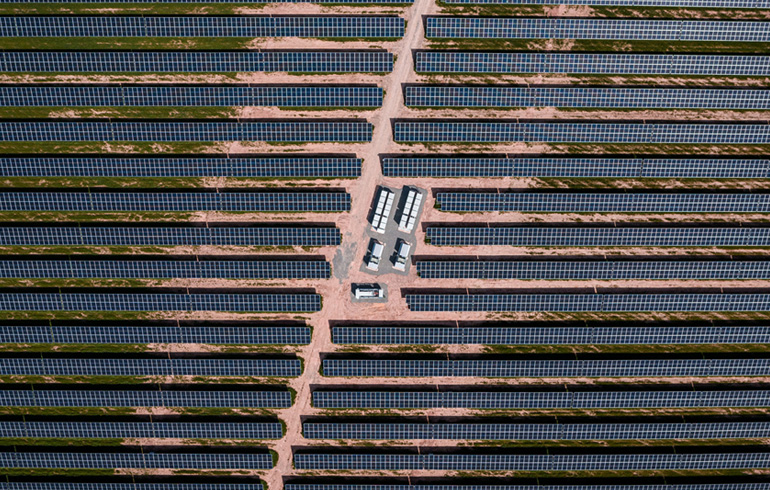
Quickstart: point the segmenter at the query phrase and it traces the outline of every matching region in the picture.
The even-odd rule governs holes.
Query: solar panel
[[[394,141],[405,143],[457,142],[470,143],[521,142],[568,143],[613,143],[636,144],[691,144],[698,143],[721,144],[770,144],[770,126],[762,124],[697,123],[595,122],[513,122],[445,121],[429,120],[413,121],[395,120],[394,125]],[[0,122],[0,133],[5,129]]]
[[[232,483],[110,483],[86,483],[64,482],[0,482],[0,490],[264,490],[263,483],[236,484]],[[702,489],[705,490],[766,490],[750,488],[725,488],[723,489]],[[643,490],[659,490],[657,489],[639,489]]]
[[[770,8],[770,2],[766,0],[560,0],[560,4],[569,5],[623,6],[656,7],[684,7],[707,8],[726,8],[730,9],[739,8],[762,9]],[[522,5],[537,5],[552,4],[554,0],[445,0],[449,4],[499,4]]]
[[[673,484],[623,485],[618,484],[608,485],[471,485],[438,484],[432,485],[370,484],[292,484],[288,483],[284,485],[284,490],[766,490],[770,489],[770,483],[739,483],[717,484],[685,484],[681,485]],[[10,488],[7,490],[49,490],[36,488]],[[54,488],[52,490],[70,490]],[[117,489],[113,490],[130,490],[130,489]],[[72,489],[76,490],[90,490],[88,489]]]
[[[536,107],[593,108],[645,108],[718,109],[738,109],[749,110],[770,109],[770,91],[749,89],[651,88],[508,86],[409,85],[404,88],[405,105],[413,107],[451,107],[496,108],[513,107],[517,108]]]
[[[770,278],[770,262],[764,261],[633,261],[615,260],[593,261],[501,261],[481,260],[475,261],[455,260],[418,260],[416,264],[419,277],[425,279],[448,279],[457,278],[501,280],[506,279],[519,280],[687,280],[729,279],[733,280],[766,279]]]
[[[307,261],[276,260],[254,261],[226,261],[206,260],[202,261],[122,260],[0,260],[0,278],[93,278],[172,279],[176,278],[219,279],[325,279],[331,278],[331,267],[328,262],[319,260]]]
[[[622,360],[412,360],[390,359],[323,359],[323,375],[330,377],[391,377],[395,378],[422,377],[471,377],[504,378],[529,377],[535,378],[590,377],[677,377],[742,376],[765,376],[770,374],[770,359],[644,359]]]
[[[83,157],[0,157],[0,176],[11,177],[187,177],[270,178],[307,178],[322,177],[355,178],[361,175],[362,159],[341,157],[315,157],[298,155],[300,156],[273,157],[222,158],[212,157]]]
[[[452,423],[316,423],[304,422],[303,427],[304,438],[312,439],[406,440],[418,439],[431,440],[491,440],[500,441],[523,440],[535,441],[620,440],[694,440],[764,438],[770,435],[770,422],[686,423],[638,423],[564,424],[557,423],[545,424]]]
[[[292,107],[378,107],[382,105],[383,89],[375,86],[243,86],[221,85],[194,86],[154,85],[108,85],[104,86],[58,85],[7,85],[0,87],[0,107],[89,107],[93,106],[132,107],[160,106],[167,107],[202,107],[265,106]]]
[[[505,226],[481,227],[443,227],[429,226],[426,230],[426,240],[437,246],[467,246],[476,245],[538,247],[627,247],[631,246],[650,247],[654,246],[669,247],[728,246],[733,247],[770,246],[770,228],[705,227],[697,228],[642,227],[582,228],[509,227]]]
[[[717,326],[704,327],[623,326],[613,327],[583,326],[579,327],[441,327],[406,326],[390,327],[335,326],[331,328],[333,341],[337,344],[354,344],[377,345],[389,344],[402,345],[438,345],[442,344],[459,345],[479,344],[492,345],[614,345],[707,344],[770,344],[770,327],[759,326],[745,327]]]
[[[709,294],[687,293],[654,294],[646,293],[599,294],[595,293],[582,294],[578,293],[570,294],[425,294],[416,293],[404,295],[410,311],[452,311],[501,312],[505,311],[526,312],[658,312],[703,311],[709,312],[726,311],[770,311],[770,294]]]
[[[8,191],[0,193],[0,211],[77,211],[100,212],[123,211],[193,211],[246,212],[346,212],[350,210],[350,195],[346,192],[285,192],[281,191],[251,192],[223,192],[215,191],[193,192],[143,192],[139,191],[125,192],[48,192],[42,191],[22,192]]]
[[[15,122],[0,122],[0,141],[127,141],[176,142],[197,141],[201,142],[232,141],[305,142],[364,142],[371,141],[373,125],[364,121],[350,121],[346,122],[322,121],[219,122],[178,122],[174,121],[136,122],[65,122],[17,121]]]
[[[17,407],[174,407],[207,408],[288,408],[292,406],[292,397],[289,391],[179,391],[85,390],[4,390],[0,391],[0,406]]]
[[[230,326],[190,326],[182,325],[170,327],[164,326],[5,326],[0,326],[0,343],[100,344],[219,344],[252,345],[309,345],[311,338],[311,327],[296,327],[284,326],[270,327],[250,326],[246,327]]]
[[[403,18],[396,16],[356,16],[344,15],[322,16],[261,16],[257,15],[243,16],[127,16],[123,15],[101,16],[74,16],[0,16],[0,37],[207,37],[245,37],[249,38],[270,37],[365,38],[399,38],[403,36],[405,23]]]
[[[127,468],[153,469],[158,468],[189,469],[196,470],[205,469],[271,469],[273,465],[271,453],[157,453],[153,452],[139,453],[87,453],[65,452],[58,453],[46,452],[0,452],[0,467],[9,468],[83,468],[104,469]]]
[[[500,471],[580,471],[664,470],[749,469],[770,467],[770,453],[735,453],[657,454],[653,453],[641,454],[525,454],[428,453],[417,454],[389,453],[368,454],[364,453],[338,454],[332,453],[295,453],[294,458],[295,468],[306,470],[429,470]]]
[[[757,212],[761,213],[770,211],[770,194],[720,193],[658,193],[654,192],[608,193],[571,192],[567,193],[535,192],[476,192],[450,191],[436,193],[436,202],[442,211],[453,212],[520,212],[629,213],[750,213]],[[0,192],[0,205],[2,205],[2,196]]]
[[[321,296],[316,294],[254,294],[222,293],[186,294],[164,293],[135,293],[131,294],[117,293],[0,293],[0,311],[191,311],[274,312],[313,312],[321,310]]]
[[[79,439],[128,438],[221,439],[279,439],[283,437],[282,425],[278,422],[207,423],[187,422],[180,423],[172,422],[53,422],[28,422],[0,421],[0,437],[21,438],[74,438]]]
[[[208,228],[176,227],[5,227],[0,226],[0,246],[205,246],[305,246],[314,247],[339,245],[341,240],[339,228],[326,226],[304,227],[214,227]]]
[[[770,391],[660,391],[536,392],[469,391],[465,392],[437,391],[419,391],[413,392],[383,391],[377,392],[356,390],[352,391],[312,391],[312,405],[317,408],[423,409],[432,408],[501,409],[592,409],[667,408],[716,408],[739,407],[770,407]]]
[[[297,359],[232,359],[210,358],[58,358],[39,358],[0,358],[0,375],[77,376],[252,376],[279,377],[297,377],[302,373],[301,361]]]
[[[767,23],[744,21],[603,19],[535,18],[494,17],[440,17],[428,16],[425,20],[425,33],[427,38],[472,39],[570,39],[668,41],[770,42],[770,30]]]
[[[623,54],[599,53],[540,53],[504,52],[436,51],[415,51],[415,71],[419,73],[563,73],[608,75],[613,74],[705,75],[760,76],[770,76],[770,56],[734,55]]]
[[[274,72],[325,73],[387,73],[393,70],[393,56],[390,52],[376,50],[364,51],[345,50],[338,51],[142,51],[0,51],[0,72],[32,73],[37,72],[95,72],[99,73],[120,72],[161,73]]]
[[[390,177],[528,177],[627,178],[743,178],[750,179],[770,177],[770,160],[764,159],[710,158],[600,158],[541,157],[525,158],[470,157],[435,157],[406,155],[382,158],[383,175]]]
[[[166,177],[174,177],[283,178],[313,178],[317,177],[340,178],[355,178],[361,175],[362,160],[358,158],[332,157],[251,157],[247,158],[187,157],[126,157],[0,157],[0,176],[11,177]]]

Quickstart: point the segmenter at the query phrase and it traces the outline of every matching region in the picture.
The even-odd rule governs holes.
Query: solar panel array
[[[307,246],[314,247],[339,245],[341,240],[339,228],[326,226],[306,227],[229,227],[209,228],[177,227],[16,227],[0,227],[0,246],[193,246],[211,245],[216,246]]]
[[[11,311],[217,311],[240,312],[315,312],[321,310],[321,296],[316,294],[266,294],[232,293],[188,294],[161,293],[0,293],[0,310]]]
[[[260,2],[265,4],[282,3],[316,3],[321,4],[325,3],[340,4],[410,4],[410,0],[260,0]],[[158,3],[162,4],[166,3],[175,4],[200,3],[200,0],[161,0],[153,3]],[[207,3],[239,3],[254,4],[253,0],[207,0]],[[64,3],[71,3],[73,0],[33,0],[29,3],[49,3],[53,4]],[[141,3],[150,2],[150,0],[112,0],[111,3]],[[78,3],[96,3],[103,2],[103,0],[78,0]],[[15,3],[19,0],[0,0],[0,3]]]
[[[73,376],[255,376],[278,377],[297,377],[302,373],[301,361],[297,359],[236,359],[214,358],[43,358],[0,358],[0,375]]]
[[[111,453],[41,452],[2,452],[0,456],[0,467],[7,468],[87,468],[100,469],[133,468],[146,469],[165,468],[198,470],[203,469],[271,469],[273,465],[272,456],[268,453],[159,453],[152,452],[140,453],[127,453],[115,452]]]
[[[36,390],[0,390],[0,406],[17,407],[169,407],[222,408],[288,408],[292,406],[292,397],[290,391],[182,391],[80,390]]]
[[[734,21],[604,19],[532,18],[497,17],[436,17],[428,16],[425,23],[426,38],[515,39],[577,39],[675,41],[692,42],[696,41],[729,42],[770,42],[770,30],[766,22]]]
[[[148,85],[131,86],[115,85],[102,86],[60,85],[25,85],[21,86],[0,86],[0,106],[5,107],[88,107],[95,106],[128,107],[162,106],[167,107],[210,107],[253,106],[304,107],[378,107],[382,106],[383,90],[378,86],[235,86],[221,85],[199,86]]]
[[[390,52],[376,50],[364,51],[263,51],[4,51],[0,52],[0,72],[28,73],[33,72],[95,72],[99,73],[118,72],[165,73],[271,72],[329,73],[387,73],[393,70],[393,56]]]
[[[173,192],[144,192],[140,191],[122,192],[59,192],[31,191],[23,192],[9,191],[0,193],[0,211],[89,211],[93,212],[122,211],[209,211],[232,212],[345,212],[350,210],[350,196],[347,192],[325,191],[317,192],[309,191],[291,191],[239,192],[235,191]]]
[[[520,158],[476,157],[446,157],[414,156],[406,156],[382,158],[383,175],[390,177],[522,177],[637,178],[736,178],[753,179],[770,177],[770,159],[707,158],[606,158],[542,157]]]
[[[770,194],[722,193],[670,193],[648,192],[614,193],[600,192],[596,193],[586,192],[555,193],[549,192],[478,192],[450,191],[436,193],[436,201],[442,211],[459,212],[563,212],[586,213],[590,212],[617,213],[763,213],[770,211]],[[0,194],[0,206],[2,206],[2,194]]]
[[[373,345],[391,344],[404,345],[464,345],[475,344],[498,345],[606,345],[701,344],[761,344],[770,343],[770,327],[759,326],[749,327],[716,326],[700,327],[625,326],[621,327],[598,327],[594,326],[572,327],[550,326],[546,327],[390,327],[335,326],[331,328],[333,343]]]
[[[454,51],[415,51],[415,72],[422,73],[553,73],[598,74],[604,75],[619,74],[697,75],[732,76],[770,76],[770,56],[738,55],[703,55],[657,54],[567,53],[486,52]]]
[[[770,144],[770,125],[764,124],[698,123],[594,122],[512,122],[449,121],[429,120],[415,121],[395,120],[394,124],[394,140],[401,143],[436,142],[481,142],[486,143],[509,142],[658,144],[692,144],[697,143],[720,144]],[[5,128],[0,122],[0,137]]]
[[[721,376],[765,376],[770,374],[770,359],[655,359],[609,360],[412,360],[390,359],[324,359],[323,372],[325,376],[336,377],[476,377],[499,378],[526,377],[629,377],[691,376],[696,377]]]
[[[180,438],[203,439],[280,439],[283,435],[282,425],[278,422],[207,423],[193,422],[63,422],[16,422],[0,421],[0,437],[25,438],[131,438]]]
[[[551,280],[697,280],[720,279],[740,280],[757,279],[770,279],[770,262],[762,261],[623,261],[616,260],[602,261],[450,261],[431,261],[421,260],[416,263],[419,276],[425,279],[473,278],[482,279]]]
[[[438,490],[442,489],[449,490],[768,490],[770,487],[769,483],[741,483],[719,484],[680,484],[614,485],[507,485],[418,485],[376,484],[294,484],[288,483],[284,485],[284,490]],[[48,490],[36,488],[8,488],[8,490]],[[53,488],[49,490],[71,490],[64,488]],[[85,488],[73,490],[91,490]],[[113,490],[131,490],[117,488]]]
[[[317,470],[419,470],[510,471],[582,471],[660,470],[754,469],[770,467],[770,453],[755,453],[645,454],[492,454],[461,453],[457,454],[424,453],[420,454],[386,453],[370,454],[363,453],[343,454],[314,453],[295,453],[294,460],[296,469]]]
[[[481,245],[504,246],[575,247],[603,247],[654,246],[671,247],[728,246],[741,247],[770,245],[770,228],[707,227],[693,228],[647,227],[582,228],[512,227],[503,226],[487,227],[445,227],[429,226],[426,231],[426,236],[431,244],[439,246],[464,246]]]
[[[261,483],[246,484],[224,483],[86,483],[64,482],[0,482],[0,490],[265,490]],[[703,490],[764,490],[766,489],[746,487],[744,488],[716,488]],[[638,489],[642,490],[666,490],[664,489]],[[686,490],[697,490],[695,489],[682,489]]]
[[[0,175],[8,177],[194,177],[267,178],[271,177],[286,178],[311,178],[316,177],[339,178],[358,178],[361,174],[362,160],[358,158],[297,156],[293,157],[201,158],[193,157],[0,157]]]
[[[404,89],[405,105],[415,107],[467,107],[478,108],[537,107],[599,108],[643,108],[740,109],[751,110],[770,109],[770,91],[753,89],[643,88],[608,87],[568,87],[512,86],[407,85]]]
[[[717,8],[736,9],[740,8],[759,9],[765,9],[770,8],[770,1],[766,0],[560,0],[560,4],[569,5],[623,6],[640,7],[676,7]],[[499,4],[522,5],[537,5],[552,4],[553,0],[444,0],[449,4]]]
[[[770,423],[762,422],[694,423],[654,423],[550,424],[447,423],[318,423],[304,422],[303,427],[303,437],[310,439],[346,439],[391,440],[423,439],[428,440],[490,440],[500,441],[523,440],[537,441],[556,440],[601,440],[718,439],[764,438],[770,435]]]
[[[215,344],[270,345],[309,345],[311,338],[311,327],[296,327],[286,326],[272,327],[250,326],[246,327],[228,326],[84,326],[5,326],[0,327],[0,343],[100,344]]]
[[[327,279],[331,277],[331,264],[321,260],[303,261],[281,260],[233,261],[205,260],[201,261],[129,260],[0,260],[0,278],[129,278],[133,279],[182,278],[194,278],[201,279],[214,278],[237,279]]]
[[[421,391],[413,392],[385,391],[375,392],[358,390],[354,391],[312,391],[312,406],[319,408],[423,409],[432,408],[495,409],[592,409],[647,408],[716,408],[739,407],[770,407],[770,391],[654,391],[538,392],[471,391],[463,392],[441,391]]]
[[[514,311],[519,312],[677,312],[696,311],[713,312],[770,311],[770,294],[755,293],[737,294],[707,294],[685,293],[652,294],[644,292],[611,294],[590,293],[586,294],[425,294],[418,293],[404,295],[408,306],[413,311],[442,311],[461,312],[465,311],[486,312]]]
[[[373,124],[363,121],[350,121],[346,122],[324,121],[307,122],[303,121],[237,122],[180,122],[167,120],[151,122],[53,122],[31,121],[0,122],[0,141],[32,141],[36,142],[55,141],[128,141],[171,142],[260,141],[283,142],[364,142],[371,141]]]
[[[395,16],[352,16],[348,15],[318,16],[207,16],[0,16],[0,37],[218,37],[245,37],[249,38],[266,37],[375,38],[399,38],[403,36],[405,23],[403,18]]]
[[[319,177],[336,178],[355,178],[361,175],[362,160],[358,158],[297,156],[293,157],[201,158],[193,157],[0,157],[0,175],[7,177],[173,177],[219,177],[242,178],[252,177],[305,178]]]

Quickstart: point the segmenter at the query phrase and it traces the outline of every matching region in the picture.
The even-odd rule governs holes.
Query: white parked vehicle
[[[401,271],[406,271],[406,266],[409,256],[411,245],[405,241],[399,238],[396,248],[396,261],[394,265],[394,268]]]
[[[377,284],[358,284],[354,285],[355,295],[356,299],[375,299],[384,297],[384,292],[382,288]]]
[[[374,271],[378,271],[384,248],[382,244],[378,240],[372,239],[370,243],[367,265],[365,266],[369,269]]]

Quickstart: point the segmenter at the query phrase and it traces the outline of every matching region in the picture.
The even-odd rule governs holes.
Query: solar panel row
[[[0,193],[0,211],[86,211],[97,212],[120,211],[207,211],[234,212],[346,212],[350,210],[350,195],[346,192],[269,191],[265,192],[210,191],[204,192],[145,192],[141,191],[121,192],[53,192],[37,191],[27,192],[5,191]]]
[[[0,490],[264,490],[263,484],[259,483],[238,484],[234,483],[100,483],[52,482],[0,482]],[[750,487],[742,488],[737,486],[733,488],[712,488],[700,490],[765,490],[767,489]],[[641,488],[637,490],[672,490],[666,489]],[[685,490],[699,490],[697,489],[681,489]]]
[[[437,246],[470,246],[479,245],[502,246],[573,247],[601,247],[658,246],[669,247],[728,246],[733,247],[766,246],[770,245],[770,228],[707,227],[695,228],[642,227],[628,228],[621,227],[605,228],[548,228],[496,226],[492,227],[445,227],[429,226],[426,231],[426,240]]]
[[[139,391],[124,390],[120,391],[102,390],[36,390],[0,390],[0,406],[19,407],[155,407],[240,408],[289,408],[292,404],[291,392],[285,391]]]
[[[358,158],[332,157],[254,157],[244,158],[148,157],[63,157],[0,157],[0,175],[8,177],[41,177],[45,176],[56,177],[218,177],[241,178],[253,177],[304,178],[322,177],[355,178],[361,175],[362,160]]]
[[[358,158],[334,157],[250,157],[246,158],[186,157],[62,157],[0,157],[0,175],[8,177],[151,177],[218,177],[241,178],[249,177],[266,178],[270,177],[289,178],[322,177],[356,178],[361,175],[362,160]]]
[[[770,90],[738,89],[642,88],[594,87],[493,86],[449,86],[409,85],[404,88],[405,105],[415,107],[470,107],[477,108],[543,107],[594,108],[643,108],[742,109],[749,110],[770,109]]]
[[[165,73],[274,72],[327,73],[391,73],[393,66],[393,56],[390,52],[376,50],[364,51],[341,51],[4,51],[0,52],[0,72],[18,72],[22,73],[45,72],[92,72],[96,73],[117,72]]]
[[[199,16],[0,16],[0,37],[218,37],[289,37],[352,38],[399,38],[403,36],[405,23],[403,18],[394,16],[214,16]]]
[[[151,246],[307,246],[314,247],[339,245],[341,240],[339,228],[322,226],[310,227],[224,227],[217,228],[169,227],[114,227],[0,227],[0,246]]]
[[[608,75],[615,74],[705,75],[762,76],[770,76],[770,56],[734,55],[708,55],[564,53],[486,52],[454,51],[416,51],[415,56],[415,70],[419,73],[563,73]]]
[[[760,279],[770,279],[770,261],[620,261],[616,260],[602,261],[478,261],[443,261],[421,260],[416,263],[419,276],[424,279],[472,278],[485,279],[548,280],[705,280],[724,279],[737,280]]]
[[[281,260],[229,261],[205,260],[201,261],[121,260],[0,260],[0,278],[112,278],[155,279],[194,278],[199,279],[214,278],[237,279],[328,279],[331,275],[331,263],[321,260],[303,261]]]
[[[587,213],[593,212],[608,213],[762,213],[770,211],[770,194],[720,193],[661,193],[657,192],[609,193],[573,192],[569,193],[533,192],[506,192],[502,190],[496,193],[453,191],[436,193],[436,201],[442,211],[455,212],[560,212]],[[2,194],[0,194],[0,207],[2,204]]]
[[[770,1],[766,0],[560,0],[560,4],[569,5],[623,6],[640,7],[684,7],[707,8],[722,8],[731,9],[736,8],[765,9],[770,8]],[[499,4],[522,5],[537,5],[552,4],[554,0],[442,0],[450,4]]]
[[[391,359],[324,359],[323,364],[323,375],[331,377],[484,377],[488,378],[541,377],[665,377],[752,376],[765,376],[770,374],[770,359],[645,359],[623,360],[413,360]]]
[[[182,438],[205,439],[280,439],[283,435],[282,425],[277,422],[209,423],[187,422],[180,423],[170,422],[49,422],[16,422],[0,421],[0,437],[9,438],[117,438]]]
[[[662,344],[761,344],[770,343],[770,327],[732,327],[720,326],[698,327],[654,327],[644,326],[622,327],[462,327],[347,327],[335,326],[331,328],[333,343],[376,345],[388,344],[409,345],[471,344],[504,345],[619,345],[638,344],[647,345]]]
[[[315,312],[321,310],[321,296],[316,294],[277,294],[221,293],[209,294],[135,293],[131,294],[113,293],[0,293],[0,311],[181,311],[273,312]]]
[[[261,345],[309,345],[311,338],[311,327],[270,327],[250,326],[246,327],[226,326],[176,326],[172,327],[158,326],[6,326],[0,327],[0,343],[41,343],[64,344],[224,344]]]
[[[537,424],[456,423],[316,423],[304,422],[303,427],[303,436],[309,439],[343,439],[398,440],[418,439],[433,440],[493,440],[500,441],[523,440],[607,440],[720,439],[764,438],[770,435],[770,423],[762,422],[692,423],[657,423]]]
[[[770,294],[695,294],[681,293],[659,294],[642,293],[600,294],[595,293],[583,294],[422,294],[417,293],[404,295],[407,303],[411,311],[492,312],[512,311],[517,312],[664,312],[697,311],[712,312],[735,311],[770,311]]]
[[[470,391],[466,392],[428,391],[407,392],[391,391],[313,391],[312,396],[313,405],[318,408],[361,408],[394,409],[457,408],[478,409],[593,409],[668,408],[770,407],[770,391],[651,391],[559,392],[531,392]]]
[[[597,471],[650,470],[678,470],[749,469],[770,467],[770,453],[639,454],[555,454],[551,455],[533,454],[400,454],[396,453],[374,454],[359,453],[355,454],[298,453],[293,456],[296,469],[319,470],[425,470],[444,471],[448,470],[485,471]]]
[[[770,125],[764,124],[698,123],[662,123],[628,122],[603,123],[595,122],[494,122],[428,120],[416,121],[395,120],[394,125],[394,141],[403,143],[434,142],[474,142],[487,143],[510,142],[579,143],[667,144],[691,144],[698,143],[721,144],[770,144]],[[0,123],[0,139],[9,130]],[[16,129],[12,138],[23,138]]]
[[[384,176],[393,177],[516,177],[642,178],[770,178],[770,160],[726,158],[715,159],[701,158],[600,158],[546,157],[520,158],[474,157],[434,157],[406,155],[381,159]],[[0,159],[0,170],[4,160]]]
[[[691,42],[704,41],[721,42],[770,42],[770,30],[766,22],[732,21],[605,19],[533,18],[495,17],[436,17],[428,16],[425,23],[426,38],[515,39],[577,39],[610,40],[676,41]]]
[[[294,484],[288,483],[284,485],[284,490],[766,490],[770,489],[770,484],[766,483],[695,484],[661,484],[627,485],[620,484],[606,485],[469,485],[440,484],[428,485],[374,484]],[[6,490],[91,490],[86,488],[67,489],[63,488],[10,488]],[[131,490],[117,488],[103,490]],[[157,489],[161,490],[173,490],[171,489]],[[217,490],[215,489],[201,489],[205,490]],[[4,488],[0,484],[0,489]]]
[[[0,106],[7,107],[79,107],[102,106],[119,107],[152,106],[185,107],[214,106],[221,107],[244,106],[311,107],[378,107],[382,106],[383,90],[378,86],[256,86],[252,87],[219,85],[202,86],[142,85],[127,86],[119,85],[104,86],[56,85],[18,85],[14,86],[0,86]]]
[[[0,141],[98,141],[197,142],[234,141],[305,142],[366,142],[371,141],[373,127],[371,123],[363,121],[318,121],[312,122],[296,121],[244,122],[190,122],[163,121],[121,122],[64,122],[17,121],[13,122],[0,122]]]
[[[73,376],[254,376],[277,377],[296,377],[301,375],[302,369],[300,359],[233,359],[211,358],[54,358],[0,358],[0,375]]]
[[[63,452],[59,453],[45,452],[2,452],[0,456],[0,467],[7,468],[83,468],[104,469],[127,468],[152,469],[161,468],[198,470],[203,469],[271,469],[273,465],[272,456],[268,453],[156,453],[152,452],[142,453],[89,453]]]

